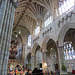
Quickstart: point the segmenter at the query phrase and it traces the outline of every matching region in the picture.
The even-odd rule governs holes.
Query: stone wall
[[[58,49],[58,55],[59,61],[58,59],[60,68],[59,69],[61,70],[62,63],[65,63],[64,57],[63,48],[64,37],[67,31],[71,28],[75,28],[75,21],[74,23],[75,19],[75,13],[73,8],[71,11],[66,12],[59,17],[54,21],[51,23],[46,27],[42,30],[41,30],[39,34],[38,34],[32,38],[32,54],[35,58],[35,54],[36,48],[38,45],[42,48],[42,53],[48,51],[46,49],[48,41],[51,39],[53,39],[55,42]],[[49,63],[55,62],[55,60],[51,60],[51,62],[48,57],[44,58],[43,56],[43,59],[42,64],[44,65],[46,62],[46,58]],[[33,62],[32,67],[34,64],[34,69],[35,67],[34,63],[35,61],[33,57],[32,62],[33,60],[32,64]],[[52,64],[50,64],[52,68],[51,67],[52,71],[54,68]]]

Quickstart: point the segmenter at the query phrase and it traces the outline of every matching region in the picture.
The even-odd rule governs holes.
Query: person
[[[53,72],[51,70],[51,75],[53,75]]]
[[[43,70],[41,70],[37,68],[36,68],[32,71],[32,75],[43,75]]]
[[[16,75],[16,67],[14,70],[15,74],[13,75]]]
[[[17,73],[13,74],[16,75],[16,74]]]
[[[47,70],[47,74],[50,75],[49,72],[49,70]]]
[[[56,71],[56,75],[59,75],[57,69]]]
[[[36,71],[39,69],[36,68],[32,71],[33,74],[38,72]]]
[[[60,71],[58,71],[58,75],[60,75]]]
[[[29,75],[29,68],[28,70],[25,75]]]

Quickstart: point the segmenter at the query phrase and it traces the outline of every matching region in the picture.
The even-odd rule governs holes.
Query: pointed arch
[[[58,36],[58,44],[59,46],[63,46],[64,38],[67,31],[71,28],[75,28],[75,24],[71,23],[64,25],[60,32]]]

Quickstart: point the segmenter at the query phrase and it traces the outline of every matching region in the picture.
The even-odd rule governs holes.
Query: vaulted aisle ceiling
[[[28,33],[32,33],[33,29],[36,25],[36,21],[39,19],[41,19],[42,20],[48,11],[51,15],[53,13],[55,8],[58,7],[59,3],[58,5],[59,1],[59,0],[17,0],[18,2],[18,3],[15,13],[14,20],[14,24],[13,31],[18,31],[19,30],[23,31],[24,34],[28,32]],[[60,0],[60,2],[64,1],[62,0]]]

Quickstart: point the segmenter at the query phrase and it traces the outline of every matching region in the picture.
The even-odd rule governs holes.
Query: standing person
[[[13,75],[16,75],[16,71],[15,74]]]
[[[25,75],[29,75],[29,68],[28,70]]]
[[[49,72],[49,70],[47,70],[47,74],[50,75]]]
[[[53,72],[51,70],[51,75],[53,75]]]
[[[14,71],[15,73],[14,75],[16,75],[16,74],[16,67]]]
[[[56,75],[58,75],[58,71],[56,69]]]

